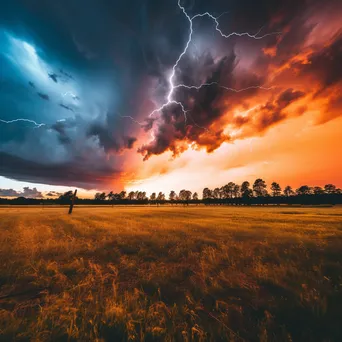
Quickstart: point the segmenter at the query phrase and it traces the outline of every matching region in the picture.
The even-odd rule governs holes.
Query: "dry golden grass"
[[[342,208],[303,208],[269,207],[257,208],[223,207],[178,207],[76,207],[72,216],[67,215],[67,208],[0,208],[0,340],[37,341],[303,341],[341,341],[342,281]]]

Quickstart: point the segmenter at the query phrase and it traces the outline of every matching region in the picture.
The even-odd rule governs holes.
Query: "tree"
[[[336,193],[336,186],[332,184],[326,184],[324,187],[324,189],[325,193],[329,194],[333,194]]]
[[[248,181],[244,181],[241,186],[241,194],[242,198],[248,198],[252,197],[253,194],[251,189],[248,187],[250,187],[250,183]]]
[[[66,192],[58,198],[61,200],[69,200],[71,199],[73,195],[73,191],[71,190]]]
[[[165,201],[165,197],[164,193],[160,192],[159,193],[157,197],[157,201],[162,202],[160,201]]]
[[[153,201],[157,200],[156,199],[156,194],[154,191],[150,196],[150,200]]]
[[[215,199],[219,199],[220,197],[220,189],[219,188],[215,188],[213,192],[213,196]]]
[[[265,181],[259,178],[260,179],[256,179],[253,185],[253,190],[257,197],[266,196],[267,194],[266,185]]]
[[[272,194],[274,197],[282,195],[281,194],[281,188],[279,184],[275,182],[274,181],[271,185]]]
[[[238,198],[240,195],[240,186],[236,184],[235,183],[233,190],[233,194],[235,198]]]
[[[94,198],[96,199],[94,200],[104,201],[106,198],[107,197],[105,192],[99,193],[100,192],[96,193]]]
[[[291,186],[287,186],[283,189],[285,190],[283,191],[285,196],[287,197],[291,196],[295,194]]]
[[[72,190],[65,192],[63,195],[59,196],[59,201],[63,203],[70,203],[71,199],[73,198],[73,194],[74,194]],[[77,198],[78,197],[74,198],[77,199]]]
[[[135,198],[135,193],[136,192],[133,191],[129,192],[129,193],[127,197],[129,200],[134,200]]]
[[[181,190],[179,194],[179,199],[183,201],[187,201],[191,200],[192,192],[188,190]]]
[[[236,183],[230,182],[225,186],[225,193],[226,193],[228,198],[232,198],[233,196],[235,184]]]
[[[177,196],[176,192],[172,190],[169,195],[169,200],[173,202],[173,200],[174,202]]]
[[[212,193],[210,189],[208,188],[204,188],[203,190],[203,194],[202,196],[203,200],[209,199],[212,198]]]
[[[324,190],[320,187],[319,186],[315,186],[313,189],[313,193],[316,195],[320,195],[324,194]]]
[[[115,193],[114,195],[113,191],[110,191],[107,195],[107,197],[109,201],[113,201],[115,198]]]
[[[179,192],[179,196],[178,196],[181,201],[184,201],[185,199],[185,194],[186,190],[182,190]]]
[[[312,190],[309,186],[305,185],[304,185],[300,187],[296,190],[296,193],[299,195],[307,195],[311,194]]]
[[[192,199],[196,201],[198,200],[198,195],[196,191],[192,196]]]
[[[120,199],[120,200],[124,200],[126,196],[126,191],[121,191],[119,195]]]

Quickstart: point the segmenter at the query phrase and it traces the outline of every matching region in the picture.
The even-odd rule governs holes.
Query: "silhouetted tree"
[[[69,201],[73,196],[73,191],[71,190],[66,192],[58,198],[60,199],[58,200],[65,201]]]
[[[213,192],[213,195],[214,199],[219,199],[220,197],[220,189],[219,188],[215,188]]]
[[[156,194],[154,191],[150,196],[150,200],[153,201],[157,200],[156,199]]]
[[[135,198],[135,193],[136,192],[132,191],[130,192],[129,192],[128,196],[127,196],[129,200],[134,200]]]
[[[253,190],[257,197],[266,196],[267,194],[266,185],[265,181],[259,178],[260,179],[256,179],[253,185]]]
[[[165,201],[165,197],[164,193],[160,192],[159,193],[157,197],[157,201],[162,202],[160,201]]]
[[[109,201],[113,201],[115,198],[115,193],[114,195],[113,191],[111,191],[107,194],[107,198]]]
[[[119,195],[120,199],[120,200],[124,200],[126,196],[126,191],[121,191]]]
[[[319,186],[315,186],[314,188],[313,186],[313,193],[316,195],[320,195],[324,194],[324,190],[320,187]]]
[[[141,201],[146,199],[146,192],[140,192],[142,191],[138,192],[137,199],[138,200],[140,200]]]
[[[251,189],[250,188],[250,183],[248,181],[244,181],[241,186],[241,190],[240,188],[242,198],[248,198],[252,197],[253,193]]]
[[[101,192],[103,193],[96,193],[94,197],[96,199],[94,200],[103,201],[107,198],[105,197],[107,197],[105,192]]]
[[[233,196],[235,184],[236,183],[230,182],[226,185],[226,191],[229,198],[232,198]]]
[[[324,189],[325,193],[330,194],[334,194],[336,191],[336,186],[332,184],[326,184],[324,187]]]
[[[192,196],[192,199],[196,201],[198,200],[198,195],[196,191]]]
[[[59,196],[59,202],[63,204],[69,204],[73,196],[74,192],[72,190],[65,192],[63,195]],[[25,197],[20,197],[20,199],[24,198]],[[18,200],[19,202],[23,200]],[[78,199],[77,197],[74,199]]]
[[[169,200],[173,202],[173,200],[174,202],[177,196],[176,192],[172,190],[169,195]]]
[[[294,195],[295,193],[292,188],[291,186],[287,186],[283,189],[285,190],[283,191],[285,196],[288,197]]]
[[[191,200],[192,192],[188,190],[181,190],[179,194],[179,199],[183,201],[187,201]]]
[[[281,194],[281,188],[279,184],[275,182],[274,181],[271,185],[272,194],[275,198],[275,196],[280,196]]]
[[[235,198],[238,198],[240,195],[240,186],[236,184],[235,183],[233,190],[233,194]]]
[[[311,194],[312,190],[309,186],[305,185],[301,186],[296,190],[297,191],[295,192],[299,195],[307,195]]]
[[[204,188],[203,191],[202,198],[205,200],[212,198],[212,193],[210,189],[208,188]]]

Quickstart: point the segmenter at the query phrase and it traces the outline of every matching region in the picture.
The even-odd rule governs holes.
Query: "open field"
[[[254,207],[180,207],[119,207],[75,208],[72,216],[67,215],[67,208],[0,208],[0,341],[38,341],[243,341],[342,341],[342,207],[324,208]]]

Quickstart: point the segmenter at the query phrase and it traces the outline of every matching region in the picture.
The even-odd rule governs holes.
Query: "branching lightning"
[[[233,36],[240,36],[238,37],[246,36],[253,39],[261,39],[271,35],[277,35],[282,33],[280,32],[273,32],[262,35],[259,35],[262,29],[258,30],[255,34],[251,34],[247,32],[240,33],[234,32],[228,34],[224,34],[219,27],[219,23],[218,19],[227,12],[222,13],[220,16],[216,17],[208,12],[197,14],[192,17],[188,14],[184,7],[181,4],[181,0],[178,0],[178,6],[182,11],[185,16],[189,22],[189,35],[184,49],[179,56],[172,68],[172,71],[168,80],[169,86],[169,92],[167,96],[167,102],[163,104],[158,108],[152,111],[149,115],[151,117],[156,113],[160,112],[171,104],[175,104],[180,106],[185,118],[185,123],[187,119],[187,112],[184,107],[182,103],[173,99],[175,89],[180,88],[194,89],[198,90],[206,86],[217,85],[222,88],[231,91],[238,93],[244,91],[251,89],[257,89],[268,90],[273,89],[260,86],[254,86],[242,89],[238,89],[230,88],[222,86],[215,82],[209,83],[205,83],[199,86],[189,86],[182,84],[175,85],[174,80],[177,68],[180,62],[183,57],[187,52],[189,47],[192,40],[193,32],[193,21],[194,19],[207,16],[214,21],[216,31],[220,33],[221,36],[225,38],[229,38]]]
[[[35,125],[35,128],[39,128],[46,125],[45,123],[37,123],[36,121],[28,119],[23,118],[20,118],[16,119],[7,121],[2,119],[0,119],[0,122],[7,124],[9,124],[17,122],[26,122],[31,123]]]
[[[193,89],[199,90],[203,87],[212,86],[212,85],[216,85],[221,88],[227,90],[237,93],[238,93],[253,89],[270,90],[274,88],[274,87],[254,86],[246,87],[248,88],[237,89],[223,86],[216,82],[212,82],[208,83],[204,83],[199,86],[193,86],[195,85],[189,86],[182,84],[175,85],[173,89],[181,88],[185,88],[190,90]]]
[[[144,126],[144,123],[142,122],[140,122],[136,120],[131,116],[127,115],[122,116],[122,115],[119,116],[122,118],[128,118],[130,119],[137,124],[141,126]]]
[[[67,91],[67,92],[61,94],[63,98],[64,97],[66,96],[70,96],[75,100],[79,99],[78,98],[78,96],[72,92],[71,91]]]

